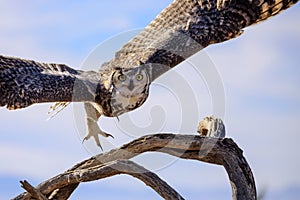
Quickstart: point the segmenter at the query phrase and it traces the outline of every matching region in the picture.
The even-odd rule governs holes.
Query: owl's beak
[[[131,92],[134,88],[133,80],[130,80],[128,88]]]

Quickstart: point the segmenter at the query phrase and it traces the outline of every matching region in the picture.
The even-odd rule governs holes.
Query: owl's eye
[[[118,76],[118,80],[123,82],[124,81],[126,80],[126,76],[122,74]]]
[[[143,75],[141,74],[137,74],[136,76],[136,80],[141,81],[143,79]]]

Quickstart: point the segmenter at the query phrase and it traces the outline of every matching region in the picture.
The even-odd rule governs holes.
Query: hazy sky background
[[[253,171],[258,189],[266,192],[266,199],[300,199],[299,153],[300,91],[300,67],[300,28],[298,20],[300,16],[300,6],[296,5],[289,10],[265,22],[247,29],[241,37],[221,44],[211,46],[192,59],[202,58],[205,53],[209,56],[220,76],[225,90],[225,120],[228,137],[232,137],[244,151],[245,156]],[[163,0],[157,2],[136,0],[118,1],[43,1],[31,0],[25,1],[1,0],[0,13],[0,54],[14,56],[46,62],[64,63],[75,68],[90,68],[97,69],[98,65],[81,67],[85,60],[97,46],[113,36],[124,38],[120,33],[144,27],[171,1]],[[54,118],[47,121],[50,104],[31,106],[23,110],[9,111],[4,108],[0,108],[0,163],[0,199],[9,199],[22,192],[19,181],[25,179],[35,185],[69,168],[78,162],[91,156],[92,152],[99,152],[90,140],[83,146],[80,139],[85,133],[81,131],[84,121],[78,122],[80,110],[71,105]],[[231,199],[231,190],[224,168],[193,161],[180,160],[167,156],[153,154],[146,154],[137,160],[157,173],[187,199]],[[163,86],[168,87],[167,82],[174,83],[175,75],[181,74],[196,96],[199,117],[187,119],[194,127],[184,128],[185,134],[195,129],[198,121],[213,112],[209,88],[202,77],[196,76],[190,64],[184,63],[176,68],[175,74],[162,77],[151,89],[150,97],[142,108],[128,116],[141,127],[151,124],[150,110],[157,105],[164,109],[165,121],[161,131],[174,131],[178,129],[178,122],[183,121],[180,114],[186,105],[180,105],[172,93],[158,84],[163,82]],[[160,199],[160,197],[138,180],[124,175],[89,183],[84,183],[76,191],[71,199],[94,199],[100,197],[107,199]],[[105,148],[107,141],[117,146],[129,141],[138,135],[127,135],[118,130],[118,122],[114,119],[102,118],[99,123],[104,129],[113,133],[115,140],[101,138]],[[153,159],[158,163],[152,164]]]

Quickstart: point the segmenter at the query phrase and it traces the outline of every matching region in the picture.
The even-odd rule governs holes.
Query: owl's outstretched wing
[[[117,66],[123,68],[129,68],[137,66],[138,62],[149,64],[151,71],[152,81],[156,78],[192,55],[211,44],[218,43],[237,37],[243,32],[243,28],[267,19],[277,14],[295,4],[299,0],[175,0],[166,8],[138,35],[126,44],[116,53],[115,58],[110,61],[107,65]]]
[[[103,101],[106,107],[105,99],[109,99],[109,92],[106,91],[107,87],[103,86],[104,82],[100,76],[106,77],[115,67],[120,68],[130,68],[138,66],[141,63],[149,64],[149,69],[151,81],[208,45],[225,41],[238,36],[242,33],[242,29],[253,24],[257,23],[277,14],[295,4],[299,0],[175,0],[165,9],[137,36],[123,46],[121,50],[117,52],[114,59],[104,65],[102,69],[103,73],[89,72],[84,72],[73,69],[65,65],[57,64],[47,64],[21,59],[0,56],[0,106],[6,106],[10,109],[14,109],[23,108],[34,103],[51,102],[90,101],[101,104]],[[108,112],[110,109],[103,109]]]
[[[95,101],[95,92],[100,83],[99,82],[98,73],[92,72],[85,72],[73,69],[63,64],[51,64],[41,63],[29,60],[21,59],[17,58],[0,56],[0,107],[5,106],[9,109],[15,109],[24,108],[35,103],[54,102],[91,101]]]

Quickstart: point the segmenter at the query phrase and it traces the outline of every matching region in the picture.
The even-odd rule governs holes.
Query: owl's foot
[[[87,130],[87,135],[84,137],[83,142],[86,140],[91,139],[89,138],[93,137],[97,145],[98,146],[103,150],[101,145],[100,142],[98,135],[99,134],[105,137],[110,137],[115,138],[112,135],[105,132],[100,129],[96,121],[91,118],[87,118],[87,126],[88,132]]]

